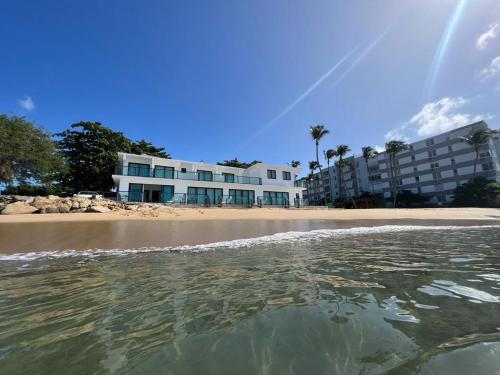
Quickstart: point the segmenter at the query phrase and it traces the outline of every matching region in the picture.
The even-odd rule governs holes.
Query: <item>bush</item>
[[[489,180],[484,177],[475,177],[474,179],[456,188],[455,193],[455,197],[454,204],[460,206],[496,207],[500,207],[500,183],[498,182]]]

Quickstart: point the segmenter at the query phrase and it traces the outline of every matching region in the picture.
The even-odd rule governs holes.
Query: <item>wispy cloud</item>
[[[18,103],[20,107],[27,111],[31,111],[35,108],[35,104],[33,100],[30,96],[26,96],[22,99],[18,100]]]
[[[479,73],[480,78],[485,79],[487,79],[496,75],[500,72],[500,56],[494,57],[490,64]]]
[[[492,117],[491,115],[474,115],[460,110],[471,101],[463,97],[445,97],[437,101],[424,104],[421,110],[417,113],[407,122],[401,126],[387,132],[385,136],[386,140],[397,139],[408,141],[417,138],[427,137],[454,129],[484,119],[488,119]]]
[[[497,23],[493,23],[495,24],[490,24],[488,30],[479,36],[476,42],[476,48],[479,50],[484,50],[490,42],[492,40],[496,37],[499,31],[499,24]]]

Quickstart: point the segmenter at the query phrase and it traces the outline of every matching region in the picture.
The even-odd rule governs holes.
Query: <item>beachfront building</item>
[[[295,179],[300,170],[294,167],[262,163],[258,163],[246,169],[199,162],[195,162],[124,153],[119,153],[119,164],[112,176],[118,191],[118,199],[129,202],[151,202],[164,203],[232,205],[268,205],[287,206],[302,202],[302,188]]]
[[[455,188],[476,176],[482,176],[492,180],[500,181],[500,140],[498,134],[494,135],[488,142],[480,146],[475,175],[474,168],[476,156],[474,148],[462,141],[461,137],[467,136],[474,127],[487,127],[486,123],[482,121],[431,137],[410,144],[408,149],[400,153],[396,157],[395,181],[399,191],[407,190],[426,197],[429,204],[440,204],[452,202]],[[345,159],[344,176],[345,184],[340,182],[340,172],[337,165],[322,170],[322,174],[330,174],[330,200],[334,201],[339,198],[346,199],[350,196],[358,196],[364,193],[373,193],[382,194],[386,199],[391,197],[391,184],[389,158],[386,152],[382,152],[367,162],[360,156],[354,156]],[[306,198],[314,194],[314,190],[310,190],[307,183],[307,191],[303,193]],[[316,173],[314,179],[320,174]]]

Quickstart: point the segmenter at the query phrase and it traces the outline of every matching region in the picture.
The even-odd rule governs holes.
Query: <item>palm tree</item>
[[[385,144],[386,153],[388,154],[391,174],[391,193],[393,197],[393,204],[395,208],[397,203],[398,186],[396,182],[396,176],[397,178],[396,169],[396,155],[401,152],[409,148],[408,144],[402,141],[396,140],[392,140]]]
[[[352,204],[353,204],[354,208],[357,208],[356,204],[354,200],[347,187],[343,174],[343,170],[345,166],[345,162],[344,158],[347,153],[352,150],[346,145],[342,144],[337,146],[336,153],[339,158],[338,163],[339,170],[340,176],[340,184],[344,189],[344,190],[351,200]]]
[[[319,143],[321,139],[329,133],[329,130],[324,127],[324,125],[318,124],[317,125],[311,126],[310,127],[310,134],[312,138],[315,143],[316,149],[316,159],[320,174],[320,179],[322,185],[321,166],[319,160]],[[323,203],[326,204],[326,194],[323,187]]]
[[[319,166],[317,162],[318,161],[309,161],[309,167],[310,171],[309,178],[311,182],[309,183],[313,184],[314,182],[314,172]],[[321,175],[320,178],[321,180]]]
[[[364,158],[367,169],[368,172],[368,169],[368,161],[376,156],[378,153],[373,147],[369,146],[365,146],[363,147],[362,148],[362,157]],[[374,193],[374,186],[373,181],[370,177],[369,171],[368,176],[371,183],[372,193],[373,195]]]
[[[324,155],[325,159],[327,162],[328,169],[329,169],[330,159],[334,158],[334,157],[338,156],[337,150],[333,149],[329,149],[325,151],[324,150]]]
[[[460,137],[461,141],[466,143],[474,148],[475,152],[475,156],[474,165],[473,175],[475,176],[477,168],[477,164],[479,157],[479,150],[482,145],[488,142],[493,133],[488,128],[480,126],[482,127],[476,127],[471,130],[468,135],[464,137]]]
[[[302,164],[301,163],[299,160],[292,160],[291,163],[291,167],[297,168],[298,167]]]

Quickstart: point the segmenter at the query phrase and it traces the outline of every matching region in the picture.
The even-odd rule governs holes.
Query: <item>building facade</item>
[[[119,153],[119,164],[112,177],[118,190],[118,198],[123,201],[132,202],[144,202],[229,205],[233,204],[244,205],[274,205],[283,206],[294,205],[296,201],[302,201],[302,189],[296,181],[296,177],[299,172],[298,168],[259,163],[245,169],[205,163],[160,158],[147,155],[139,155],[123,153]]]
[[[476,164],[476,155],[473,147],[462,141],[461,137],[467,136],[474,127],[487,127],[486,122],[479,122],[418,141],[410,144],[408,149],[396,155],[395,181],[398,191],[407,190],[426,197],[429,204],[439,204],[452,202],[455,189],[475,176],[481,176],[494,180],[500,181],[500,141],[498,133],[490,138],[488,142],[480,146],[478,159]],[[322,174],[329,175],[329,198],[332,202],[338,199],[347,199],[351,196],[359,196],[365,193],[383,194],[384,198],[390,198],[392,189],[391,185],[392,181],[389,158],[386,152],[381,152],[374,158],[367,161],[360,156],[353,156],[345,159],[345,166],[343,172],[344,182],[341,183],[338,165],[322,170]],[[307,191],[303,194],[312,202],[316,202],[309,197],[316,195],[313,180],[319,180],[317,172],[307,186]],[[474,173],[474,164],[477,165]]]

